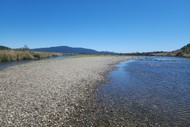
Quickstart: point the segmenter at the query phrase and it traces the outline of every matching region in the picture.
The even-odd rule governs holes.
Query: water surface
[[[100,110],[97,116],[97,120],[103,125],[110,126],[118,125],[129,126],[184,126],[190,126],[190,59],[185,58],[169,57],[147,57],[149,58],[138,59],[120,63],[117,70],[111,72],[109,75],[110,82],[102,85],[101,86],[96,94],[96,100],[97,106]]]
[[[186,58],[168,57],[147,57],[149,58],[135,59],[120,63],[117,65],[117,69],[112,71],[108,75],[109,82],[105,83],[100,86],[91,100],[76,107],[77,111],[68,121],[68,125],[79,126],[86,126],[119,127],[121,126],[128,127],[189,127],[190,125],[190,59]]]

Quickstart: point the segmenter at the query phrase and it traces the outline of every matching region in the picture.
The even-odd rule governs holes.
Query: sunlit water
[[[79,126],[85,126],[118,127],[124,126],[125,127],[183,127],[190,127],[190,59],[173,57],[149,57],[147,58],[137,59],[124,62],[117,65],[117,69],[114,70],[108,74],[109,82],[100,85],[94,96],[89,100],[85,102],[82,102],[82,105],[76,106],[76,113],[68,119],[68,125]]]
[[[118,125],[129,126],[183,126],[185,127],[190,126],[190,59],[183,58],[169,57],[150,57],[148,58],[138,59],[120,63],[117,70],[112,71],[109,75],[110,82],[102,85],[101,86],[95,96],[96,100],[96,106],[100,111],[96,115],[96,120],[101,124],[107,126],[114,126]]]

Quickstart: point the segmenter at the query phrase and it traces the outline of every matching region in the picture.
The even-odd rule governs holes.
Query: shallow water
[[[68,120],[68,125],[75,126],[85,126],[118,127],[122,127],[120,126],[129,127],[173,127],[177,126],[182,127],[189,127],[190,125],[190,59],[183,58],[169,57],[149,57],[147,58],[131,60],[118,64],[116,70],[114,70],[107,75],[110,81],[101,85],[100,86],[93,97],[89,97],[89,101],[82,101],[81,104],[75,107],[76,111]]]
[[[99,111],[96,115],[95,121],[100,123],[100,125],[109,126],[183,126],[185,127],[190,126],[190,59],[183,58],[169,57],[149,57],[147,58],[139,59],[123,62],[117,65],[118,69],[113,71],[109,73],[109,77],[110,81],[108,83],[101,85],[98,91],[95,96],[96,107]]]

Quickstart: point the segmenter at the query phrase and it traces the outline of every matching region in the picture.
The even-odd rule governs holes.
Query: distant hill
[[[185,46],[181,48],[181,51],[185,53],[190,54],[190,43]]]
[[[0,45],[0,50],[4,50],[11,49],[11,48],[4,46]]]
[[[190,57],[190,43],[180,49],[173,52],[175,53],[176,51],[176,56],[189,57]]]
[[[103,51],[101,52],[91,49],[83,48],[79,48],[64,46],[58,46],[56,47],[41,48],[31,49],[34,51],[49,52],[53,52],[68,53],[75,53],[90,54],[112,54],[112,52]]]
[[[180,49],[170,52],[165,52],[153,53],[150,55],[157,56],[174,56],[185,57],[189,57],[190,59],[190,44],[187,44],[187,45],[183,47]]]

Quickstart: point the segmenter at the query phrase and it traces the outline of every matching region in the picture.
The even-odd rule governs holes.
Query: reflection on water
[[[27,63],[32,61],[34,60],[23,60],[25,61],[21,61],[7,62],[0,62],[0,70],[4,69],[4,68],[16,65],[21,64]]]
[[[118,65],[118,70],[114,71],[109,74],[111,81],[107,84],[102,85],[97,93],[96,98],[96,102],[99,106],[103,113],[99,116],[105,120],[101,123],[109,123],[110,125],[139,126],[190,126],[190,59],[171,57],[151,57],[142,59],[132,60],[128,62],[124,62]]]
[[[149,58],[138,59],[120,63],[117,67],[119,68],[109,73],[109,82],[100,86],[94,97],[92,101],[88,101],[81,106],[75,108],[78,109],[75,115],[73,115],[69,121],[69,125],[80,126],[102,126],[108,127],[112,126],[114,127],[118,126],[141,127],[166,127],[172,127],[176,126],[185,127],[190,127],[190,59],[171,57],[147,57]]]

